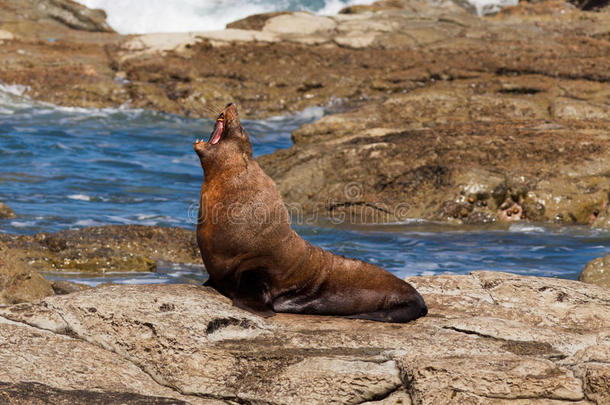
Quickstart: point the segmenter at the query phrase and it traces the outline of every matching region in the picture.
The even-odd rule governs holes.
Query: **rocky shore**
[[[231,24],[225,31],[120,36],[109,29],[99,12],[63,8],[60,17],[56,6],[70,1],[27,2],[18,8],[13,0],[2,0],[0,63],[0,81],[27,86],[27,96],[52,103],[89,107],[118,106],[153,109],[190,116],[211,116],[228,100],[237,101],[246,117],[255,118],[298,112],[309,106],[322,105],[338,112],[293,132],[294,147],[259,158],[263,168],[277,181],[286,203],[299,205],[302,216],[345,217],[355,222],[383,222],[419,218],[465,224],[505,223],[520,220],[581,224],[610,229],[608,161],[610,113],[608,86],[610,67],[610,8],[587,13],[561,1],[523,3],[486,19],[474,16],[452,2],[387,1],[364,7],[352,7],[337,16],[324,17],[301,13],[275,13],[253,16]]]
[[[112,225],[99,227],[90,227],[77,230],[66,230],[53,233],[41,233],[32,236],[28,235],[0,234],[0,242],[8,248],[18,252],[24,263],[39,271],[61,271],[104,272],[155,271],[157,259],[177,263],[201,263],[201,258],[193,230],[135,225]]]
[[[609,400],[610,362],[610,290],[583,282],[479,271],[466,276],[425,276],[406,279],[424,295],[430,314],[410,324],[388,324],[331,317],[285,315],[264,319],[236,308],[212,289],[194,285],[118,285],[84,289],[45,280],[37,270],[75,270],[82,266],[85,271],[150,271],[156,260],[199,262],[192,230],[136,226],[111,226],[28,236],[0,234],[0,376],[0,395],[12,404],[43,403],[98,404],[146,403],[175,404],[258,404],[339,403],[345,404],[552,403],[606,404]],[[603,267],[604,260],[591,262],[595,271]]]
[[[281,315],[265,320],[231,306],[225,298],[205,287],[181,285],[109,286],[0,309],[0,394],[12,403],[35,403],[41,397],[53,398],[58,403],[171,403],[216,404],[254,403],[267,404],[320,403],[367,404],[522,403],[534,404],[551,403],[603,404],[610,401],[610,339],[610,296],[607,289],[567,280],[517,276],[495,272],[475,272],[466,276],[409,277],[427,301],[430,315],[405,325],[387,324],[329,317]]]
[[[90,227],[78,230],[67,230],[54,233],[42,233],[32,236],[0,233],[0,305],[28,302],[56,294],[66,294],[88,288],[84,285],[65,281],[47,281],[40,272],[78,272],[96,274],[102,274],[112,272],[156,272],[159,261],[174,263],[199,265],[203,274],[205,272],[193,230],[146,226],[128,225],[118,226]]]
[[[302,13],[274,13],[238,20],[219,32],[119,36],[106,23],[105,14],[66,0],[0,0],[0,84],[23,84],[30,98],[67,106],[147,108],[194,117],[212,116],[228,101],[236,101],[247,119],[294,113],[312,106],[324,106],[334,113],[293,132],[294,147],[258,158],[262,166],[276,181],[286,202],[303,216],[362,222],[390,222],[418,218],[461,224],[505,224],[515,221],[556,222],[610,229],[610,91],[610,8],[587,13],[561,1],[523,3],[486,19],[473,16],[455,3],[393,0],[349,8],[337,16],[323,17]],[[113,285],[90,289],[72,283],[47,281],[40,271],[82,271],[94,273],[156,270],[159,261],[201,264],[193,230],[139,226],[107,226],[32,235],[0,235],[0,397],[12,403],[121,404],[237,404],[338,403],[347,404],[548,403],[604,404],[610,402],[610,294],[607,288],[581,282],[479,271],[463,276],[409,277],[429,306],[429,316],[403,326],[329,317],[280,315],[266,320],[240,310],[209,288],[191,285]],[[589,263],[580,280],[608,287],[608,256]],[[14,218],[16,213],[0,202],[0,218]]]

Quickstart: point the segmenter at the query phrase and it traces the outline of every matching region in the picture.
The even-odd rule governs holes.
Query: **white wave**
[[[519,0],[465,0],[473,6],[476,11],[477,15],[481,16],[486,15],[493,14],[499,12],[502,8],[510,6],[516,6],[519,2]]]
[[[34,221],[12,221],[10,224],[15,227],[20,228],[31,227],[36,225],[36,222]]]
[[[23,96],[26,91],[30,88],[27,86],[15,84],[10,85],[8,84],[0,84],[0,92],[2,92],[10,95],[19,96]]]
[[[325,115],[325,111],[323,107],[317,106],[311,106],[313,107],[308,107],[301,111],[293,114],[288,115],[284,115],[274,116],[257,122],[266,123],[272,125],[276,122],[281,121],[283,124],[287,119],[291,119],[296,121],[303,120],[309,120],[313,121],[321,118]]]
[[[87,220],[81,220],[77,221],[74,225],[80,227],[98,226],[105,225],[104,223],[95,220],[89,219]]]
[[[112,280],[114,283],[119,284],[129,284],[133,285],[142,284],[163,284],[167,283],[167,280],[159,278],[156,278],[150,277],[148,278],[140,278],[122,279],[118,279]]]
[[[70,199],[84,201],[91,201],[92,197],[89,196],[84,194],[75,194],[67,196]]]
[[[189,155],[182,155],[181,157],[173,158],[171,161],[172,163],[179,164],[185,163],[194,166],[200,166],[200,162],[196,155],[192,153],[187,154]]]
[[[316,11],[317,14],[324,15],[334,15],[338,13],[342,9],[350,5],[359,4],[370,4],[378,0],[366,1],[353,1],[331,0],[326,0],[324,7],[321,9]]]
[[[60,149],[65,150],[71,150],[73,149],[69,147],[60,142],[58,142],[54,145],[56,146]]]
[[[548,230],[543,227],[525,223],[514,223],[509,226],[508,232],[529,233],[541,233],[548,232],[546,231]]]
[[[306,108],[300,112],[295,113],[293,117],[297,119],[310,120],[317,120],[321,118],[325,115],[325,111],[323,107],[314,106]]]
[[[172,32],[207,31],[224,29],[227,23],[241,19],[254,14],[286,10],[303,10],[326,15],[337,13],[340,9],[353,4],[370,4],[376,0],[324,0],[322,7],[311,4],[311,0],[254,0],[247,2],[235,0],[91,0],[76,0],[80,3],[90,8],[100,8],[107,12],[108,17],[107,22],[118,32],[124,34]]]
[[[16,113],[24,114],[25,113],[38,116],[54,114],[58,112],[64,113],[66,116],[78,119],[101,118],[105,118],[117,113],[125,114],[130,118],[137,118],[148,110],[141,109],[129,108],[129,106],[123,105],[116,107],[92,108],[65,106],[60,106],[45,102],[33,100],[26,94],[30,87],[22,85],[0,83],[0,115],[13,115]],[[33,111],[25,111],[33,109]]]
[[[150,219],[157,218],[160,216],[156,214],[137,214],[136,216],[138,220],[145,220]]]
[[[12,115],[17,111],[32,107],[35,103],[24,94],[29,90],[29,86],[15,85],[11,85],[0,83],[0,114],[5,115]]]
[[[405,225],[424,224],[435,224],[434,222],[426,219],[418,218],[406,218],[399,221],[390,222],[386,223],[364,223],[360,226],[367,227],[377,227],[381,226],[386,227],[396,227]]]
[[[105,217],[112,221],[124,224],[132,224],[133,222],[133,221],[127,218],[119,216],[118,216],[109,215]]]

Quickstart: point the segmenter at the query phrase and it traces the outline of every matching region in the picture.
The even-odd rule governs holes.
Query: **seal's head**
[[[252,159],[252,147],[248,135],[241,125],[239,120],[237,108],[234,103],[229,103],[222,111],[217,118],[212,133],[208,142],[201,140],[197,140],[193,146],[200,159],[203,168],[207,173],[209,169],[230,165],[243,159]]]

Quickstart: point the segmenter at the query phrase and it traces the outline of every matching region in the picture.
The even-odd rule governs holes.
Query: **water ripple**
[[[0,232],[32,233],[107,224],[136,224],[193,227],[188,209],[198,197],[203,174],[192,148],[193,138],[207,138],[212,128],[211,120],[186,118],[146,110],[59,108],[19,98],[19,92],[2,93],[0,85],[0,199],[8,203],[18,214],[18,219],[0,220]],[[466,228],[459,229],[441,224],[410,220],[399,224],[362,226],[347,228],[328,226],[300,226],[295,229],[308,240],[337,253],[370,261],[402,276],[422,274],[466,273],[475,269],[500,270],[523,274],[575,278],[590,259],[610,253],[610,235],[608,231],[581,227],[542,226],[527,224],[513,224],[508,229]],[[291,146],[290,131],[319,117],[325,112],[314,108],[295,116],[243,122],[249,132],[256,156]],[[175,282],[184,269],[169,269],[161,275],[129,276],[121,282]],[[108,280],[87,279],[93,285]]]

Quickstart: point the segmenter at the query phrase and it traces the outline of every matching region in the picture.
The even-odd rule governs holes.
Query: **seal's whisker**
[[[202,105],[202,110],[204,110],[206,112],[213,114],[217,114],[217,108],[208,104],[204,104],[206,105]]]
[[[206,104],[202,104],[202,110],[211,114],[214,116],[217,116],[224,109],[224,105],[220,105],[219,103],[215,102],[207,102]]]

